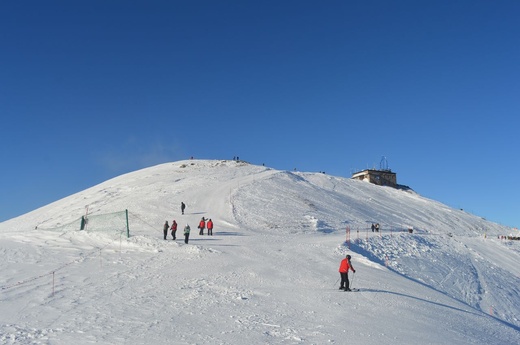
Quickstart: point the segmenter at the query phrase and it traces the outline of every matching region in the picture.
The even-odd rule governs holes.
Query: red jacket
[[[351,264],[347,258],[346,258],[342,260],[339,268],[339,272],[342,273],[348,273],[348,271],[349,269],[355,272],[354,268],[351,265]]]
[[[204,229],[205,227],[205,221],[203,220],[201,220],[199,224],[199,229]]]
[[[212,221],[208,221],[207,224],[207,228],[209,229],[213,229],[213,222]]]
[[[172,223],[171,230],[172,230],[176,231],[177,229],[177,224],[175,221]]]

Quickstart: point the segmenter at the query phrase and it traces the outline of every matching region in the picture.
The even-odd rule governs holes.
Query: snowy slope
[[[191,160],[164,164],[120,176],[24,215],[0,224],[0,288],[0,344],[401,344],[520,344],[520,247],[518,242],[499,240],[498,235],[510,235],[510,229],[409,192],[323,174],[281,171],[236,161]],[[76,222],[85,212],[87,206],[91,216],[128,209],[131,237],[88,231],[57,231],[45,230]],[[348,293],[337,290],[339,262],[349,252],[357,274],[351,276],[352,284],[359,292]],[[176,218],[180,229],[188,222],[192,228],[190,243],[162,239],[162,224]],[[196,227],[201,217],[212,218],[215,223],[214,237],[199,236]],[[369,229],[372,222],[380,223],[383,231],[374,234]],[[180,201],[187,203],[186,215],[180,215]],[[351,230],[349,243],[345,243],[347,225]]]

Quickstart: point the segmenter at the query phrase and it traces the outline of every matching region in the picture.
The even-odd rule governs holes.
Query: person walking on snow
[[[186,206],[182,201],[181,203],[181,211],[182,215],[184,215],[184,211],[186,207]]]
[[[213,223],[211,219],[209,219],[207,223],[208,235],[211,235],[212,237],[213,233],[212,234],[213,227]]]
[[[203,232],[205,228],[205,219],[203,216],[201,220],[199,223],[199,224],[198,228],[200,229],[199,234],[199,235],[203,235]]]
[[[171,234],[173,238],[173,240],[176,240],[176,238],[177,224],[175,220],[173,220],[171,227]]]
[[[170,229],[168,222],[169,221],[166,221],[163,227],[164,239],[165,241],[167,238],[167,234],[169,227]]]
[[[184,228],[185,243],[188,244],[189,239],[190,231],[191,230],[189,225],[187,223],[186,226]]]
[[[352,265],[350,261],[351,257],[350,255],[346,255],[346,258],[342,260],[339,268],[339,272],[341,277],[341,283],[339,288],[340,290],[351,291],[349,287],[349,282],[348,273],[349,269],[353,271],[354,273],[356,272]]]

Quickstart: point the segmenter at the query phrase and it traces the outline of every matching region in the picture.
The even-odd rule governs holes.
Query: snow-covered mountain
[[[16,218],[0,223],[0,287],[0,344],[378,344],[520,344],[520,243],[498,238],[505,235],[518,236],[511,229],[423,197],[415,193],[324,174],[282,171],[235,161],[189,160],[159,165],[120,176]],[[70,230],[65,224],[77,225],[87,209],[90,217],[128,209],[130,238],[111,232]],[[359,292],[338,291],[339,263],[349,253],[357,273],[350,275],[351,283]],[[177,241],[163,239],[162,225],[175,219],[179,224]],[[197,225],[202,216],[215,222],[214,236],[198,235]],[[185,223],[192,227],[189,245],[181,239]],[[381,232],[371,232],[371,223],[381,224]],[[181,201],[188,205],[183,216],[180,211]]]

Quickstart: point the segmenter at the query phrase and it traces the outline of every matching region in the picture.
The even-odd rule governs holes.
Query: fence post
[[[129,238],[129,228],[128,215],[128,211],[129,210],[125,209],[126,217],[126,222],[127,234],[127,238]]]
[[[88,227],[88,211],[89,205],[87,205],[85,206],[86,212],[84,219],[85,223],[84,224],[84,230],[87,231]]]

